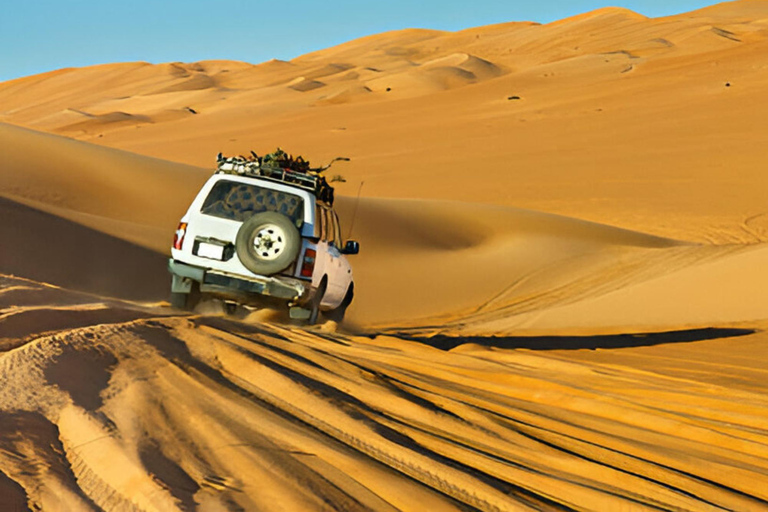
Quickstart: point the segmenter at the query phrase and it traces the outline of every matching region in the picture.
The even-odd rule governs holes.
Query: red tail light
[[[173,249],[181,250],[184,238],[186,233],[187,227],[187,223],[181,222],[178,227],[174,235],[173,244]]]
[[[316,255],[316,251],[312,249],[306,249],[304,254],[303,261],[300,274],[303,277],[307,277],[311,278],[313,274],[315,262]]]

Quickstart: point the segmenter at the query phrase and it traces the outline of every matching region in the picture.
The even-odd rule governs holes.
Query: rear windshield
[[[280,213],[292,219],[296,225],[300,225],[303,220],[303,200],[300,196],[244,183],[222,180],[215,184],[202,206],[201,213],[221,218],[239,221],[243,221],[255,214],[267,211]]]

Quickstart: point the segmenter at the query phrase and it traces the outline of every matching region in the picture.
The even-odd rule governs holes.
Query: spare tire
[[[301,243],[301,237],[299,231],[289,218],[276,212],[263,212],[255,215],[243,222],[236,236],[235,248],[238,256],[243,265],[253,273],[263,275],[270,275],[281,271],[288,267],[297,257]]]

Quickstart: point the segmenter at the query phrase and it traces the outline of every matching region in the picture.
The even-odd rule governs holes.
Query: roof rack
[[[231,174],[251,177],[279,182],[304,189],[314,193],[318,199],[332,205],[334,198],[334,190],[321,173],[331,165],[320,168],[311,168],[308,163],[301,156],[294,158],[278,148],[278,150],[262,157],[251,151],[251,156],[224,157],[220,152],[217,156],[217,173]],[[349,160],[343,158],[333,160]]]

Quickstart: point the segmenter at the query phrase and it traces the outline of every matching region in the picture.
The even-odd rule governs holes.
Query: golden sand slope
[[[54,72],[0,84],[0,125],[0,504],[13,510],[404,510],[768,510],[767,390],[768,262],[764,136],[768,0],[742,0],[671,18],[650,19],[622,9],[604,9],[546,25],[512,23],[451,33],[414,30],[376,35],[286,62],[110,65]],[[338,206],[346,227],[357,209],[353,235],[364,247],[353,261],[357,294],[345,326],[330,323],[308,330],[286,327],[262,311],[240,321],[202,314],[183,316],[164,305],[169,280],[164,263],[175,224],[202,183],[215,152],[267,151],[279,144],[320,161],[344,153],[353,161],[332,171],[346,176]],[[364,179],[363,200],[351,199]]]
[[[321,161],[342,154],[353,158],[353,163],[337,169],[349,180],[339,190],[353,196],[364,179],[364,196],[447,199],[496,204],[552,212],[679,239],[720,243],[765,241],[768,234],[762,127],[768,112],[764,91],[768,83],[768,70],[763,57],[768,51],[768,1],[743,0],[673,17],[650,19],[623,9],[604,9],[545,25],[510,23],[455,32],[408,30],[371,36],[285,62],[273,61],[257,65],[223,61],[161,64],[131,63],[62,70],[0,84],[0,120],[165,159],[209,168],[215,153],[265,152],[279,145]]]
[[[3,156],[0,172],[0,194],[34,207],[161,251],[167,250],[168,231],[174,231],[180,217],[205,180],[210,175],[210,171],[144,157],[126,152],[113,150],[49,135],[0,124],[0,152]]]
[[[0,372],[5,389],[0,398],[0,473],[18,485],[3,495],[48,510],[134,509],[139,510],[318,510],[327,507],[349,510],[461,510],[467,506],[484,510],[537,510],[561,507],[585,510],[768,510],[765,480],[768,475],[768,440],[762,427],[768,420],[764,368],[754,362],[767,356],[765,335],[705,341],[709,338],[744,335],[750,331],[705,331],[644,337],[549,338],[536,341],[541,348],[640,346],[619,351],[513,350],[532,339],[511,338],[458,345],[438,340],[424,342],[381,336],[372,339],[258,324],[250,325],[219,318],[173,316],[168,309],[139,308],[113,300],[105,301],[21,279],[2,277],[0,284]],[[653,346],[678,340],[693,343]]]
[[[764,246],[714,246],[683,243],[552,215],[500,207],[429,201],[377,200],[361,202],[356,231],[367,248],[354,263],[361,293],[352,312],[353,321],[391,333],[366,336],[342,334],[331,323],[310,331],[260,323],[259,313],[245,323],[209,316],[182,317],[160,304],[142,306],[7,276],[0,278],[0,492],[4,503],[54,510],[320,510],[328,506],[353,510],[535,510],[563,508],[587,510],[768,510],[765,379],[765,320]],[[174,214],[168,204],[183,205],[181,194],[164,205],[139,196],[111,194],[90,197],[88,216],[29,196],[45,187],[18,187],[13,197],[45,211],[5,198],[0,200],[1,269],[100,294],[151,300],[163,297],[167,288],[163,254],[129,242],[108,213],[151,204],[160,218]],[[50,176],[68,176],[69,193],[76,197],[91,180],[78,180],[94,151],[103,157],[105,173],[128,155],[5,126],[3,134],[16,142],[45,140],[71,158],[47,160]],[[176,166],[141,158],[140,165],[124,162],[120,178],[130,182],[150,164],[154,180],[164,181]],[[649,331],[657,328],[668,333],[594,336],[595,332]],[[743,327],[679,330],[687,325],[710,327],[739,320]],[[421,338],[439,332],[495,336]],[[550,335],[524,338],[498,335],[536,331]],[[3,170],[22,182],[23,169],[8,165]],[[148,247],[167,243],[148,234]],[[65,195],[60,203],[79,206]],[[181,179],[179,191],[194,180]]]
[[[764,270],[768,252],[759,246],[688,244],[573,219],[506,207],[441,201],[365,199],[358,206],[353,235],[361,241],[364,251],[354,259],[357,298],[350,312],[350,322],[360,327],[424,333],[438,332],[473,335],[532,334],[559,331],[599,333],[660,330],[685,327],[707,327],[764,318],[768,287]],[[0,193],[10,199],[0,203],[6,222],[1,225],[3,240],[16,249],[0,255],[5,271],[72,288],[131,299],[164,300],[168,284],[163,254],[167,254],[173,229],[208,172],[0,124],[0,147],[7,156]],[[342,197],[338,206],[345,222],[351,218],[355,201]],[[46,157],[26,162],[39,146],[45,148]]]

